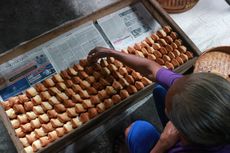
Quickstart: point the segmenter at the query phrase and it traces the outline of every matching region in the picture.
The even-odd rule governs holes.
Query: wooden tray
[[[217,74],[221,76],[222,76],[230,81],[230,46],[220,46],[222,47],[217,47],[209,49],[203,53],[202,54],[197,60],[195,64],[195,67],[194,72],[209,72]]]
[[[175,31],[183,41],[184,45],[193,53],[195,57],[187,62],[174,70],[179,73],[183,73],[189,69],[195,62],[195,61],[201,52],[199,50],[180,28],[164,10],[158,3],[156,0],[139,0],[141,1],[133,0],[122,0],[112,4],[107,7],[101,9],[89,15],[67,23],[49,32],[37,37],[32,40],[13,49],[4,54],[0,58],[0,64],[4,63],[11,59],[16,57],[44,43],[64,33],[85,23],[91,21],[95,21],[100,18],[111,13],[137,2],[143,3],[144,5],[155,19],[163,26],[168,25],[172,27],[173,31]],[[101,114],[97,117],[91,120],[79,128],[67,134],[63,137],[45,147],[38,152],[42,153],[49,152],[57,152],[81,137],[88,134],[91,131],[102,125],[115,116],[119,114],[136,103],[141,99],[149,95],[152,91],[153,84],[148,86],[139,92],[131,96],[121,103],[112,107],[112,108]],[[16,148],[18,152],[24,153],[25,152],[22,145],[19,141],[11,124],[4,110],[0,108],[1,119],[6,127]]]

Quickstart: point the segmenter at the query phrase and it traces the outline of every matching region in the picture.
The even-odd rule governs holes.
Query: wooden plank
[[[13,142],[16,148],[19,153],[25,153],[24,148],[18,137],[17,137],[14,129],[8,117],[5,112],[5,111],[1,106],[0,109],[0,118],[2,121],[7,130],[8,134],[10,135],[11,139]]]

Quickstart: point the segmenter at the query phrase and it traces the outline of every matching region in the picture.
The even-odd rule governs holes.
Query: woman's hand
[[[95,63],[97,62],[99,58],[107,57],[110,55],[108,54],[112,52],[112,49],[101,47],[97,47],[95,48],[89,52],[87,59],[90,63]]]
[[[167,148],[170,148],[176,144],[179,139],[179,133],[177,129],[175,127],[171,121],[169,121],[166,125],[160,137],[160,140],[159,141],[163,143],[163,144],[167,146]]]
[[[150,153],[164,153],[169,149],[175,145],[178,142],[179,138],[179,133],[177,129],[175,127],[171,121],[169,121],[166,125],[166,126],[163,131],[160,137],[160,138],[157,143],[151,151]]]

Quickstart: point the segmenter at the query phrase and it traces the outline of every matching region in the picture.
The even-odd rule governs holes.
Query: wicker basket
[[[196,5],[196,3],[200,0],[157,0],[164,9],[169,13],[178,13],[186,11],[190,9]]]
[[[220,46],[222,47],[218,47],[212,48],[204,52],[197,60],[195,64],[195,67],[194,72],[209,72],[217,74],[224,77],[225,78],[230,81],[230,46]]]

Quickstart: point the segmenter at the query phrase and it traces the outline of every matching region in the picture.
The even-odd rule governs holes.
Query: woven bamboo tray
[[[204,52],[197,60],[195,64],[195,67],[194,72],[209,72],[217,74],[224,77],[225,78],[230,81],[230,46],[220,46],[222,47],[218,47],[212,48]]]
[[[164,9],[169,13],[177,13],[184,12],[192,8],[196,5],[199,0],[157,0]]]

